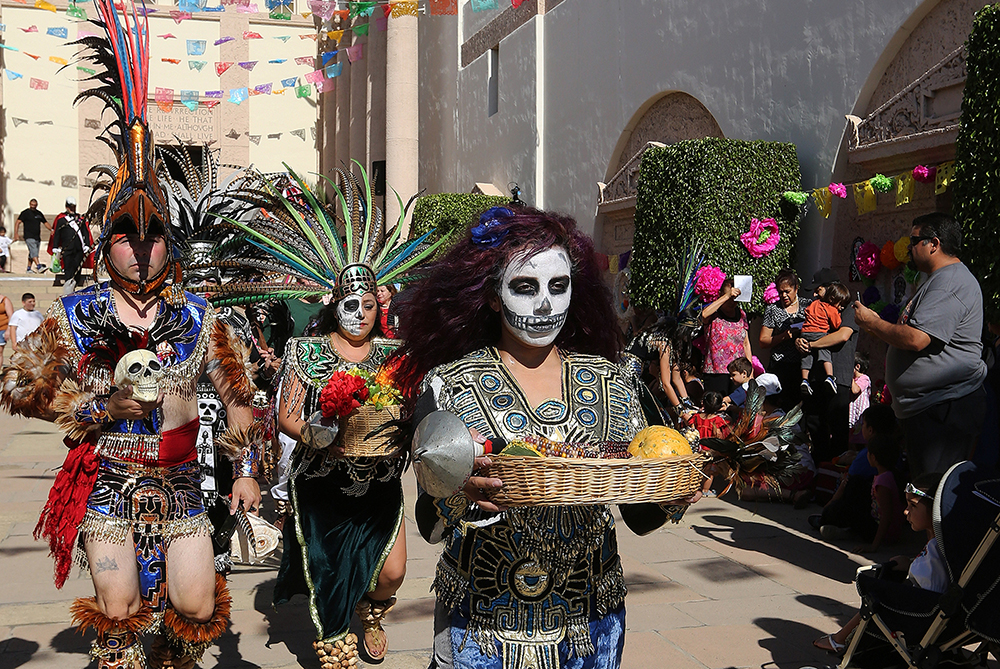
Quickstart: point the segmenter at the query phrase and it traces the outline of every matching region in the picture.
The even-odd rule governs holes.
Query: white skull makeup
[[[344,331],[354,336],[360,336],[364,317],[362,302],[362,297],[357,295],[349,295],[337,303],[336,310],[338,321]]]
[[[510,333],[525,344],[536,347],[547,346],[554,342],[566,320],[572,294],[571,265],[568,253],[562,246],[555,246],[533,256],[514,259],[505,269],[499,291],[505,325]]]

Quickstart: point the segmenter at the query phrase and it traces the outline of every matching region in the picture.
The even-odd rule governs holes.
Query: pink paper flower
[[[761,258],[769,254],[778,244],[780,240],[780,235],[777,223],[773,218],[759,220],[755,218],[751,220],[750,230],[739,237],[741,241],[753,258]]]
[[[847,191],[845,185],[842,183],[832,183],[829,185],[829,189],[832,194],[837,196],[841,198],[847,198]]]
[[[773,304],[779,301],[780,297],[774,282],[771,282],[764,290],[762,298],[766,304]]]
[[[856,260],[856,267],[859,273],[866,278],[870,279],[875,277],[878,273],[882,266],[880,259],[881,250],[878,246],[871,242],[865,242],[859,249]]]
[[[703,302],[711,302],[717,298],[726,274],[716,267],[709,265],[704,265],[696,273],[696,277],[695,292]]]
[[[918,165],[913,169],[912,173],[915,180],[922,183],[930,183],[935,181],[937,168]]]

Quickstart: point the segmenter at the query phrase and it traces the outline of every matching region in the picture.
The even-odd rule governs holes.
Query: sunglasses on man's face
[[[910,249],[924,241],[931,240],[937,238],[934,236],[911,236],[910,241],[908,245],[908,249]]]
[[[916,487],[911,483],[908,483],[905,488],[905,493],[913,495],[930,500],[933,500],[933,495],[920,489]]]

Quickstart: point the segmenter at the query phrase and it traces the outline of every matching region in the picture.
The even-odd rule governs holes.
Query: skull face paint
[[[377,301],[370,292],[363,295],[349,295],[340,300],[336,306],[337,317],[341,332],[345,336],[354,339],[367,337],[374,326],[377,315]]]
[[[535,255],[514,259],[504,270],[499,293],[503,314],[504,327],[516,338],[526,345],[535,347],[548,346],[554,342],[566,320],[572,294],[571,265],[568,252],[562,246],[555,246]]]

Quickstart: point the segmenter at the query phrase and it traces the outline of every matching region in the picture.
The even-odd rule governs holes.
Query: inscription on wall
[[[152,104],[147,107],[150,128],[155,139],[161,143],[172,143],[174,137],[199,144],[217,142],[221,136],[219,110],[222,105],[217,105],[210,109],[200,105],[195,111],[188,110],[184,105],[175,104],[171,112],[163,112],[156,104]]]

